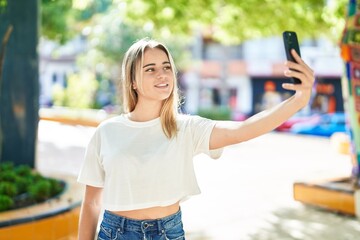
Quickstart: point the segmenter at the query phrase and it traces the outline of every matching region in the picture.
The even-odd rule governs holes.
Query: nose
[[[162,70],[158,72],[157,77],[159,79],[166,77],[165,76],[165,70]]]

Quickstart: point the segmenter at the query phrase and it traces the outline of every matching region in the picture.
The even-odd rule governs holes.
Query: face
[[[140,67],[139,72],[142,76],[142,82],[137,80],[134,86],[138,94],[138,103],[145,101],[155,101],[162,102],[169,97],[173,89],[174,85],[174,79],[173,74],[172,67],[168,58],[166,54],[163,50],[156,48],[150,48],[145,50],[143,58],[143,63]],[[139,83],[142,86],[138,86]]]

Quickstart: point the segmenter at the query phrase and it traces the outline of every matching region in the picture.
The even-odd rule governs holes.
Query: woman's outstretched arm
[[[300,110],[307,105],[310,99],[313,86],[315,79],[313,70],[309,67],[306,64],[294,50],[292,50],[292,54],[297,62],[296,63],[288,61],[287,60],[286,65],[289,69],[284,72],[285,76],[290,77],[295,77],[301,79],[301,84],[297,84],[285,83],[282,85],[284,89],[295,91],[294,95],[271,109],[263,111],[253,116],[242,122],[226,121],[218,121],[212,132],[210,140],[210,149],[215,149],[238,143],[249,140],[269,132],[273,130]]]

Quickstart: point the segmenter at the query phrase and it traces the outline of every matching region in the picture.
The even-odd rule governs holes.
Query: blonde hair
[[[133,83],[136,83],[141,89],[142,83],[142,78],[140,74],[140,71],[143,60],[145,50],[149,48],[156,48],[165,52],[171,65],[174,80],[173,89],[169,97],[164,102],[160,111],[160,118],[163,130],[166,136],[169,138],[176,136],[177,132],[176,116],[178,112],[179,102],[179,96],[176,76],[177,72],[172,56],[166,46],[159,42],[146,38],[144,38],[134,43],[127,51],[123,60],[121,77],[122,83],[123,101],[123,105],[125,113],[133,112],[138,101],[138,97],[137,93],[133,87]]]

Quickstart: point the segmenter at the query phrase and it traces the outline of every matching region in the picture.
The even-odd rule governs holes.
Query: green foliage
[[[73,27],[87,39],[88,47],[86,51],[77,57],[77,66],[81,72],[69,76],[66,83],[66,87],[59,85],[55,85],[53,89],[53,102],[55,106],[63,106],[77,108],[98,108],[102,107],[102,103],[97,101],[96,97],[104,93],[117,91],[111,86],[117,86],[118,84],[121,63],[124,55],[128,48],[137,40],[144,37],[154,37],[160,40],[157,36],[153,35],[151,28],[131,25],[125,22],[123,18],[124,12],[115,4],[110,5],[109,0],[96,1],[91,0],[75,1],[73,10],[74,16],[69,16],[70,22],[77,18],[80,22],[74,22]],[[182,38],[169,35],[165,41],[172,52],[178,67],[182,67],[187,61],[184,60],[190,55],[189,51],[183,51],[188,42]],[[120,102],[115,98],[120,96],[120,94],[112,94],[116,97],[109,98],[113,103]],[[59,3],[53,2],[53,6]]]
[[[36,201],[40,202],[45,200],[60,193],[62,191],[63,187],[60,182],[53,179],[42,179],[28,188],[29,195]]]
[[[15,183],[7,182],[1,182],[0,185],[0,195],[6,195],[10,197],[13,197],[17,195],[18,193],[17,187],[16,187]]]
[[[20,165],[15,168],[17,169],[14,169],[14,173],[15,172],[17,176],[30,176],[32,171],[32,170],[29,166],[25,165]]]
[[[88,20],[92,18],[96,14],[105,12],[112,2],[112,0],[71,0],[73,1],[65,0],[41,0],[41,35],[61,43],[64,43],[79,33],[82,29],[82,25]]]
[[[98,87],[98,83],[93,72],[84,70],[80,73],[76,74],[72,74],[67,81],[67,87],[63,88],[62,86],[56,85],[53,90],[54,105],[59,106],[65,106],[75,108],[91,108],[95,103],[95,93]]]
[[[48,180],[50,184],[50,192],[51,196],[55,196],[60,193],[62,192],[63,188],[64,188],[62,183],[54,179],[48,179]]]
[[[15,172],[11,170],[7,170],[3,171],[0,172],[0,181],[5,181],[12,182],[16,180],[17,176]]]
[[[29,194],[34,200],[39,201],[43,201],[50,197],[51,193],[51,184],[49,181],[45,180],[41,180],[36,183],[30,186],[28,190]]]
[[[86,37],[89,44],[89,50],[87,51],[78,58],[78,65],[80,68],[93,69],[98,77],[98,79],[112,79],[113,81],[118,80],[119,69],[124,55],[127,50],[135,41],[145,37],[155,38],[158,40],[166,40],[166,44],[170,49],[176,62],[182,67],[185,60],[189,55],[189,51],[184,50],[189,42],[189,38],[172,35],[169,31],[167,35],[164,34],[154,33],[153,29],[150,25],[142,26],[135,26],[124,21],[124,14],[123,9],[116,4],[112,4],[105,13],[96,15],[92,19],[88,21],[82,32]]]
[[[231,120],[231,109],[230,109],[226,107],[214,107],[212,108],[200,109],[198,113],[199,116],[210,119],[215,120]]]
[[[61,43],[65,43],[68,39],[72,37],[74,32],[70,31],[69,19],[72,7],[72,1],[54,0],[41,0],[41,34],[51,39],[58,41]]]
[[[27,190],[29,186],[31,186],[32,183],[33,185],[34,179],[30,176],[26,176],[22,177],[18,176],[16,179],[16,182],[15,182],[19,193],[25,193]]]
[[[14,168],[14,163],[12,162],[4,162],[0,164],[0,173],[4,172],[2,171],[7,171],[15,169]]]
[[[298,32],[300,37],[308,38],[312,37],[325,36],[338,38],[344,25],[345,9],[348,0],[337,0],[331,1],[326,6],[325,1],[311,0],[299,0],[295,1],[281,0],[250,0],[246,1],[228,0],[171,0],[166,2],[159,0],[127,0],[125,5],[121,0],[118,5],[124,6],[127,20],[137,25],[153,25],[155,30],[162,32],[170,31],[174,34],[192,34],[195,29],[208,29],[207,33],[222,43],[238,43],[247,39],[278,35],[285,30],[294,30]]]
[[[7,0],[0,0],[0,14],[4,13],[7,7]]]
[[[13,206],[14,202],[11,197],[5,195],[1,195],[0,193],[0,212],[9,209]]]
[[[37,172],[33,171],[32,169],[27,166],[23,165],[15,166],[10,162],[0,163],[0,211],[8,210],[9,209],[27,206],[34,203],[44,201],[48,199],[57,195],[62,192],[64,188],[64,184],[56,179],[46,178]]]
[[[112,0],[73,0],[74,15],[76,20],[84,21],[90,19],[95,15],[99,13],[104,13],[109,7],[112,3]]]

